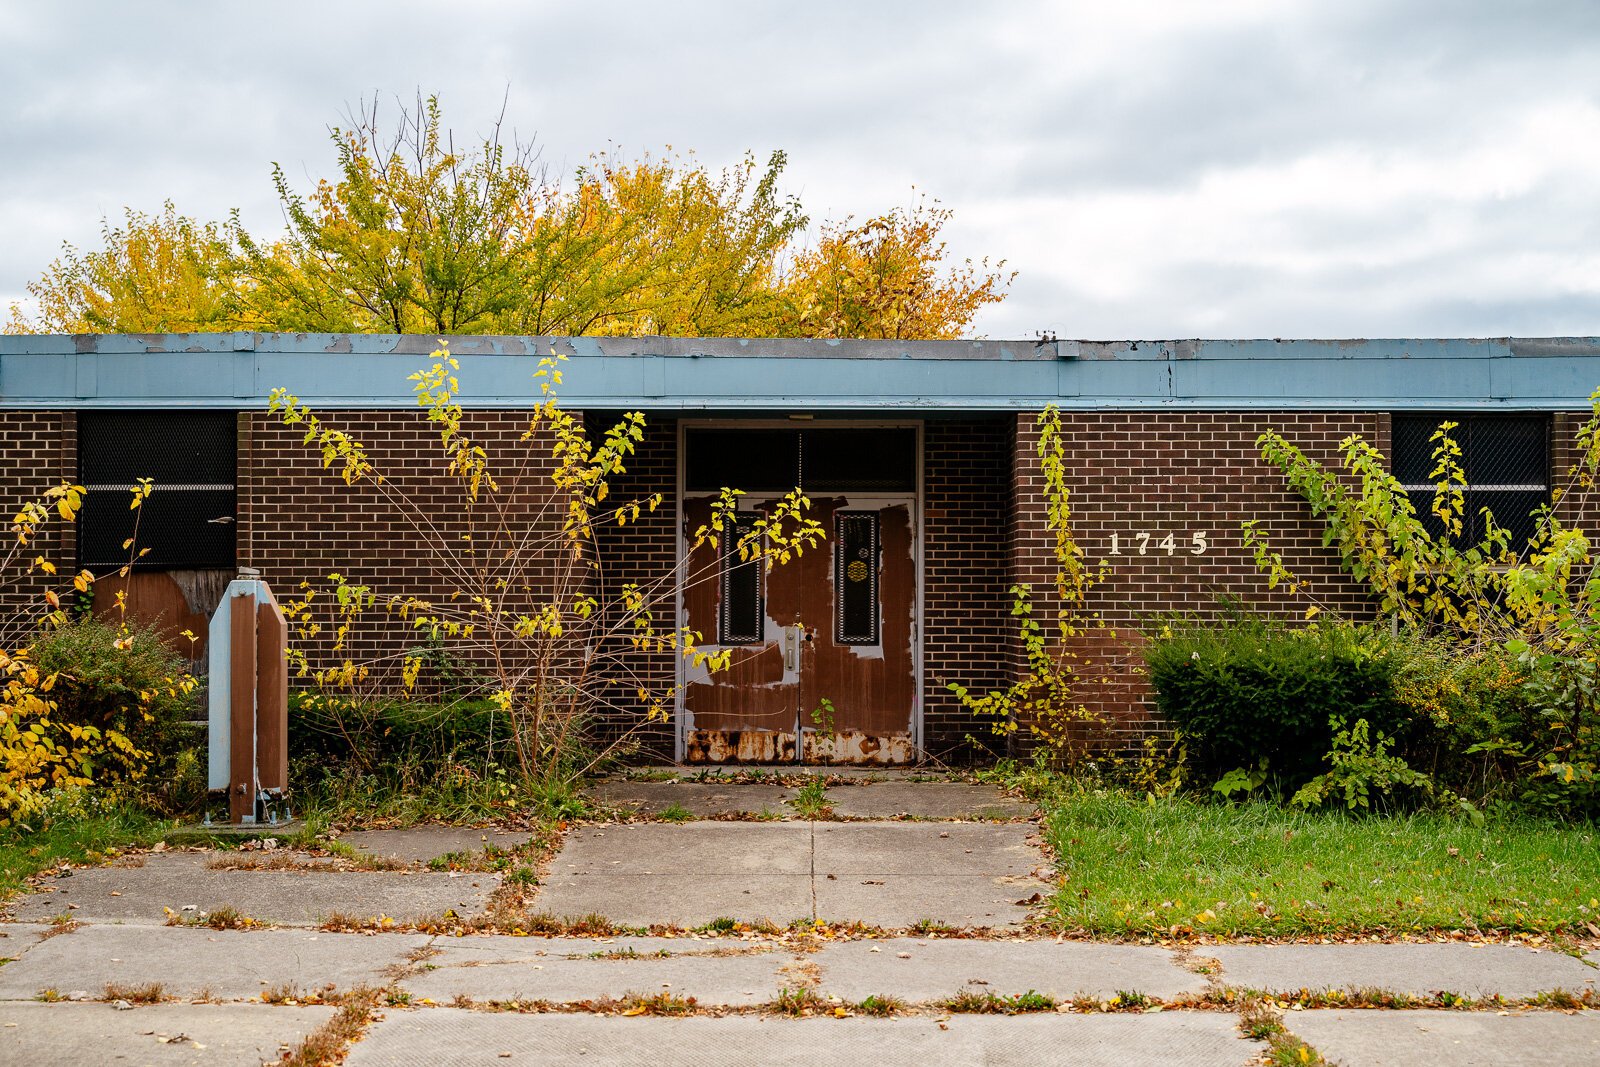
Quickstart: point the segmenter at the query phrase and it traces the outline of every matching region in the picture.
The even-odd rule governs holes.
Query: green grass
[[[1288,936],[1360,931],[1386,933],[1476,929],[1548,933],[1587,933],[1587,924],[1600,922],[1600,852],[1597,828],[1491,818],[1483,826],[1441,815],[1368,817],[1293,811],[1264,801],[1237,806],[1180,799],[1149,800],[1111,791],[1062,792],[1046,800],[1045,835],[1056,852],[1063,882],[1050,899],[1048,922],[1067,930],[1117,936],[1180,933]]]
[[[55,819],[37,829],[11,828],[0,829],[0,899],[5,899],[22,890],[30,876],[64,862],[89,863],[104,859],[107,849],[150,845],[161,839],[171,824],[134,808],[118,809],[114,808],[76,818]]]

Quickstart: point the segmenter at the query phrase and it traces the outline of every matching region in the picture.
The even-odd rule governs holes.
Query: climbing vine
[[[1045,524],[1050,536],[1055,569],[1053,577],[1054,609],[1053,627],[1038,619],[1032,587],[1021,583],[1011,586],[1012,610],[1025,667],[1018,679],[1005,689],[979,694],[956,682],[947,686],[970,712],[990,722],[993,732],[1003,736],[1025,733],[1070,761],[1087,753],[1105,720],[1085,702],[1086,681],[1081,649],[1090,631],[1104,631],[1110,637],[1116,637],[1088,608],[1089,594],[1105,573],[1087,562],[1085,549],[1075,540],[1060,412],[1053,404],[1038,415],[1036,451],[1044,481]]]

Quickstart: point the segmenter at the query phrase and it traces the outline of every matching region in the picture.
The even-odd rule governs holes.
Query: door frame
[[[915,430],[916,454],[914,489],[911,498],[915,587],[912,606],[912,649],[913,686],[911,716],[912,748],[919,758],[924,750],[924,531],[924,419],[876,419],[764,417],[701,418],[679,418],[676,433],[674,522],[675,542],[674,622],[679,627],[685,624],[682,576],[685,572],[690,548],[684,529],[686,434],[689,429],[719,428],[772,429],[843,428],[875,429],[894,428]],[[675,655],[674,762],[683,763],[687,748],[687,665],[681,655]],[[904,493],[860,492],[844,495],[864,501],[875,499],[897,502],[907,499]],[[796,739],[796,759],[800,758],[799,738]]]

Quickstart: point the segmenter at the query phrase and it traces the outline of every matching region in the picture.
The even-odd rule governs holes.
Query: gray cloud
[[[0,304],[16,298],[66,241],[93,246],[102,216],[172,200],[187,214],[218,219],[236,207],[254,230],[280,225],[267,168],[275,160],[303,187],[332,168],[325,128],[365,95],[439,91],[457,131],[481,134],[508,95],[508,120],[562,170],[614,142],[628,152],[692,149],[713,166],[780,147],[790,151],[789,184],[816,218],[909,203],[913,184],[956,209],[950,246],[960,254],[1005,256],[1021,273],[1010,300],[977,324],[989,336],[1024,336],[1044,327],[1072,336],[1468,334],[1594,332],[1600,285],[1595,202],[1600,136],[1600,6],[1587,2],[1279,2],[1170,0],[1166,5],[821,2],[773,9],[726,1],[612,5],[366,2],[240,6],[110,2],[51,5],[0,0],[8,60],[0,74]]]

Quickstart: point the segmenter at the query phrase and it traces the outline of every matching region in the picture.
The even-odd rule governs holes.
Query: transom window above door
[[[693,426],[685,431],[685,491],[715,493],[726,487],[752,492],[787,492],[799,486],[807,492],[915,493],[917,466],[917,437],[914,427],[701,428]]]

